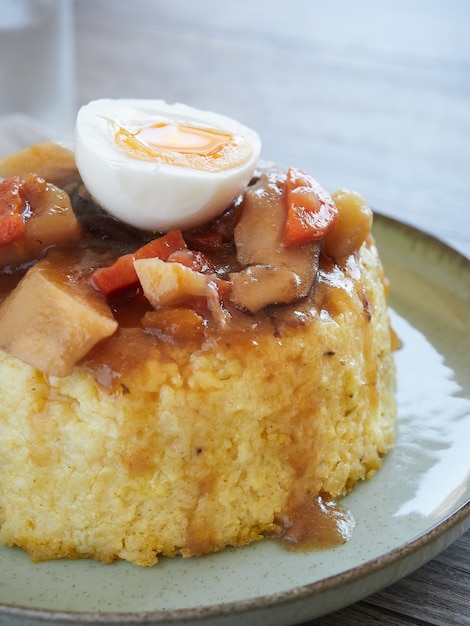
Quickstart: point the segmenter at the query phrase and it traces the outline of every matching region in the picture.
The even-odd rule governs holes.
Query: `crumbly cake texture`
[[[0,350],[0,544],[23,547],[34,560],[91,557],[106,563],[121,558],[146,567],[155,564],[160,554],[191,556],[244,545],[280,530],[282,515],[297,501],[320,494],[339,499],[359,481],[372,476],[381,464],[381,458],[393,444],[395,415],[394,372],[383,272],[374,243],[370,236],[352,262],[320,275],[305,320],[290,323],[287,315],[276,325],[269,319],[253,333],[208,338],[197,347],[154,342],[137,368],[126,371],[110,389],[100,384],[86,365],[77,365],[72,374],[63,378],[49,377]]]

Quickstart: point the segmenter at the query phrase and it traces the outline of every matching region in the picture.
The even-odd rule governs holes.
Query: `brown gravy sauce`
[[[95,347],[80,364],[91,370],[102,385],[109,386],[111,382],[136,368],[157,349],[166,352],[165,346],[176,345],[192,350],[199,349],[207,341],[221,341],[229,345],[247,345],[267,335],[281,336],[284,328],[301,326],[323,313],[334,317],[352,297],[358,297],[360,288],[356,258],[352,254],[348,265],[340,268],[321,256],[317,282],[312,293],[299,302],[285,306],[270,306],[254,315],[242,313],[228,303],[227,309],[230,315],[230,325],[222,332],[203,306],[200,311],[197,302],[188,302],[185,306],[200,315],[200,324],[196,314],[193,327],[185,330],[186,324],[175,319],[155,328],[142,328],[143,315],[153,310],[137,286],[133,286],[109,297],[108,302],[119,325],[120,331],[105,342]],[[94,268],[109,265],[120,256],[134,251],[158,234],[147,233],[127,226],[104,214],[87,195],[83,196],[79,188],[70,192],[73,209],[82,227],[82,239],[75,244],[50,249],[45,254],[55,265],[58,273],[67,277],[78,290],[90,290],[89,278]],[[183,233],[191,249],[207,253],[222,277],[239,270],[233,234],[237,216],[235,207],[228,210],[208,226]],[[0,302],[12,291],[34,261],[15,267],[11,266],[0,269]],[[207,235],[222,235],[223,242],[207,251],[204,244]],[[136,351],[136,341],[140,347]]]
[[[281,520],[282,530],[280,534],[272,537],[288,550],[301,552],[330,549],[344,544],[351,538],[355,525],[355,521],[352,513],[336,502],[326,500],[321,496],[303,499],[291,506]]]

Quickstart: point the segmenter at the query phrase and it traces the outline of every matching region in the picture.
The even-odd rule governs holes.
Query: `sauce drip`
[[[291,506],[282,521],[283,531],[275,539],[281,542],[286,549],[299,552],[315,550],[325,550],[342,545],[350,539],[354,530],[355,522],[352,513],[336,503],[331,501],[325,501],[320,495],[315,498],[307,498]]]

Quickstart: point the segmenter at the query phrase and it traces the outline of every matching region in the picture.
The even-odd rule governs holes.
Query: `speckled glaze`
[[[31,626],[42,624],[141,624],[178,625],[190,622],[204,625],[267,624],[287,626],[339,609],[386,586],[424,564],[470,527],[470,466],[467,449],[470,436],[470,261],[432,238],[409,227],[376,215],[374,231],[391,286],[392,323],[403,344],[397,354],[399,414],[397,444],[374,479],[358,486],[342,503],[355,515],[356,527],[351,541],[342,547],[323,552],[291,553],[268,540],[244,548],[193,559],[164,559],[154,568],[139,568],[126,563],[107,565],[86,561],[61,561],[33,564],[22,551],[0,547],[0,624]]]

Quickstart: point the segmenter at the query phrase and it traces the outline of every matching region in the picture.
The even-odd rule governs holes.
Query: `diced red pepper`
[[[121,256],[109,267],[97,269],[92,276],[92,281],[94,285],[106,295],[138,282],[138,278],[134,268],[134,259],[157,258],[165,261],[172,253],[187,247],[180,230],[172,230],[162,237],[155,239],[141,247],[134,253]]]
[[[284,233],[284,244],[288,247],[298,246],[323,239],[328,231],[332,228],[338,217],[338,210],[330,194],[313,178],[298,168],[290,167],[287,172],[286,189],[287,214]]]
[[[20,236],[25,230],[25,223],[23,218],[23,214],[27,207],[22,188],[19,178],[15,176],[4,180],[0,185],[0,244],[10,243]]]

